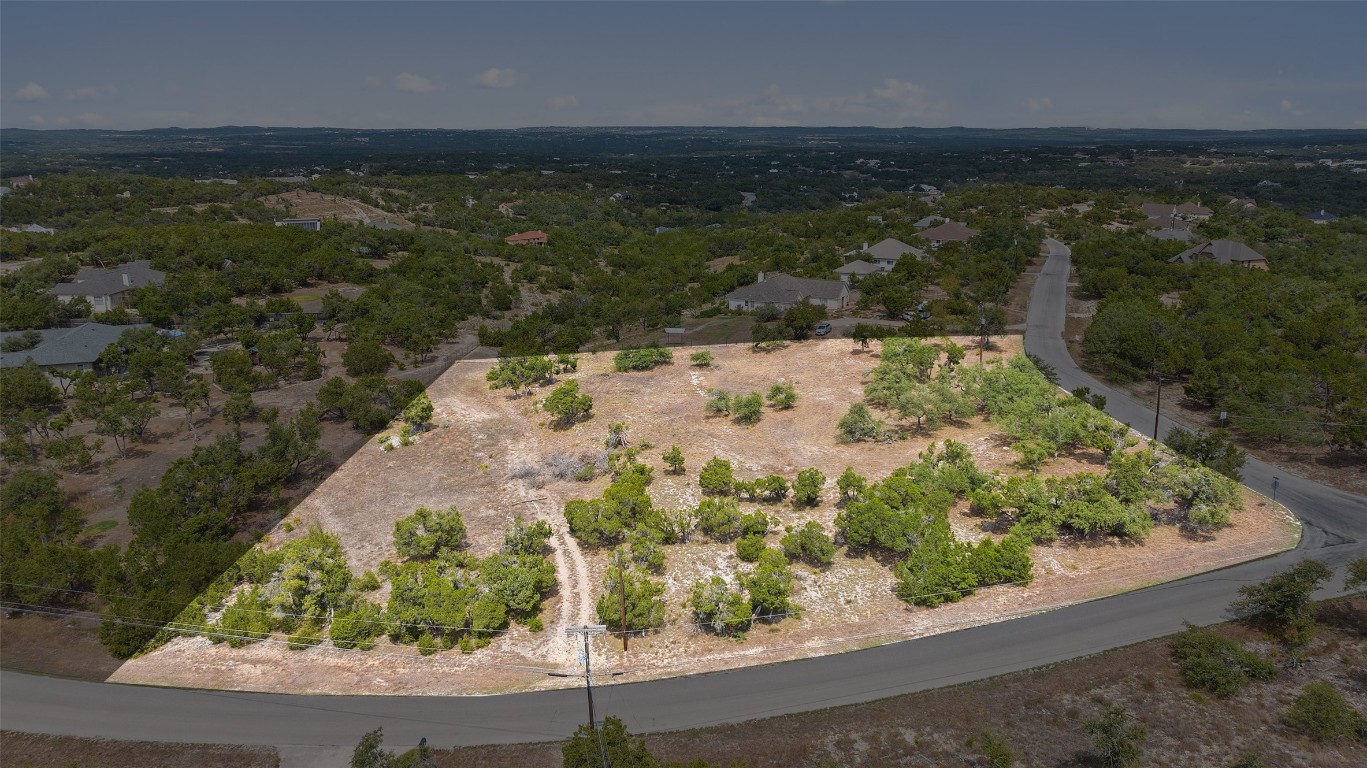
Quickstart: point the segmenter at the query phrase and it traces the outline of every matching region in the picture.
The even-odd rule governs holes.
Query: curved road
[[[1239,585],[1259,580],[1309,555],[1340,568],[1350,558],[1363,556],[1367,532],[1367,499],[1315,484],[1252,459],[1243,471],[1249,486],[1267,493],[1274,472],[1282,479],[1277,496],[1305,522],[1305,536],[1297,550],[1269,559],[1126,594],[987,626],[845,654],[697,676],[596,688],[598,712],[622,717],[632,732],[675,730],[860,702],[984,678],[1090,654],[1179,631],[1183,620],[1206,624],[1222,621]],[[0,701],[4,729],[122,739],[275,745],[289,763],[322,765],[348,754],[363,732],[383,725],[387,744],[413,744],[425,736],[433,746],[565,739],[584,719],[584,692],[575,689],[488,697],[292,696],[153,688],[72,681],[5,671],[0,674]],[[1061,243],[1050,241],[1051,254],[1034,288],[1028,314],[1026,347],[1056,368],[1065,387],[1087,386],[1107,396],[1108,412],[1139,427],[1152,423],[1152,411],[1081,373],[1072,362],[1061,339],[1070,253]]]

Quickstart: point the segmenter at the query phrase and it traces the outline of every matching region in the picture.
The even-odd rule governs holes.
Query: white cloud
[[[87,86],[73,90],[69,90],[64,98],[68,101],[93,101],[102,96],[112,96],[116,93],[119,93],[119,89],[110,85],[102,87]]]
[[[1295,116],[1302,116],[1306,114],[1306,110],[1302,109],[1299,105],[1289,100],[1283,99],[1280,103],[1280,108],[1283,113]]]
[[[1028,112],[1035,113],[1054,109],[1054,104],[1051,98],[1045,97],[1043,98],[1029,98],[1024,101],[1023,105]]]
[[[442,90],[444,86],[424,77],[406,72],[402,72],[392,78],[393,85],[397,90],[410,93],[425,93]]]
[[[874,99],[895,110],[899,117],[929,117],[937,114],[943,109],[944,103],[930,99],[928,89],[918,84],[893,78],[886,78],[879,87],[874,88],[872,92]]]
[[[49,100],[49,93],[41,85],[31,81],[15,94],[15,99],[24,102],[39,102]]]
[[[507,88],[517,85],[521,80],[521,74],[515,69],[491,68],[471,79],[471,83],[480,86],[488,88]]]
[[[30,116],[29,120],[31,124],[40,126],[46,123],[44,118],[40,115],[35,114]]]
[[[88,126],[95,126],[103,123],[105,119],[101,115],[91,112],[86,112],[79,115],[75,118],[76,122]]]
[[[578,106],[577,98],[572,94],[570,95],[554,96],[547,99],[545,104],[552,109],[566,109],[573,108]]]
[[[364,82],[366,86],[372,89],[376,89],[380,87],[381,83],[379,78],[372,75],[364,78]]]

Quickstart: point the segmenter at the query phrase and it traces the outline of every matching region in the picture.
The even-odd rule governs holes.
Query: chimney
[[[763,283],[764,279],[765,279],[765,275],[763,271],[758,272],[758,277],[757,282]]]
[[[124,287],[131,287],[131,280],[130,275],[126,272],[121,274]]]
[[[869,247],[869,243],[865,242],[863,244],[862,250],[867,251]]]

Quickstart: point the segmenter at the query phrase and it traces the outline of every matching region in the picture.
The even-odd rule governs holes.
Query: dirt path
[[[874,480],[906,465],[933,442],[952,438],[965,444],[982,470],[1018,474],[1015,454],[992,425],[976,418],[961,425],[887,444],[837,442],[836,423],[860,393],[877,355],[852,349],[847,340],[813,340],[768,353],[754,353],[749,344],[708,346],[716,361],[708,369],[689,366],[690,347],[674,348],[675,363],[649,372],[614,373],[611,354],[584,355],[575,378],[593,399],[594,417],[565,430],[546,429],[536,398],[489,391],[484,375],[493,361],[459,361],[429,388],[441,428],[424,433],[413,445],[384,453],[371,441],[295,510],[293,532],[273,530],[270,547],[317,524],[341,537],[352,571],[359,573],[395,556],[392,540],[394,521],[418,507],[458,506],[466,522],[472,555],[495,553],[515,515],[550,522],[558,590],[546,603],[540,633],[516,625],[476,653],[444,652],[421,658],[413,647],[381,643],[370,653],[340,653],[325,646],[298,652],[264,642],[235,650],[188,637],[126,664],[112,677],[120,682],[315,693],[470,694],[564,686],[573,679],[547,677],[545,671],[578,669],[582,641],[564,635],[568,627],[597,623],[594,607],[612,556],[608,549],[583,548],[569,535],[562,511],[567,500],[600,497],[611,478],[554,480],[548,468],[552,456],[601,450],[608,424],[625,422],[632,445],[653,444],[639,459],[656,468],[649,492],[659,510],[686,509],[699,503],[698,471],[712,455],[732,461],[741,479],[776,473],[788,478],[810,466],[826,475],[828,488],[817,507],[743,502],[743,511],[761,511],[778,520],[766,540],[776,547],[786,528],[816,522],[829,532],[839,511],[831,484],[847,466]],[[693,584],[718,576],[733,584],[755,566],[739,561],[734,543],[699,538],[665,547],[664,594],[665,626],[632,642],[627,656],[613,640],[593,640],[595,670],[628,670],[627,682],[827,654],[1002,620],[1257,558],[1293,546],[1298,532],[1280,507],[1250,496],[1247,510],[1211,541],[1198,541],[1162,525],[1141,545],[1062,541],[1034,548],[1035,581],[1027,587],[998,586],[936,610],[912,608],[896,598],[894,572],[885,562],[841,551],[826,570],[795,566],[792,600],[802,612],[749,633],[744,643],[700,631],[686,603]],[[800,394],[796,408],[766,411],[759,423],[749,427],[703,413],[704,392],[715,387],[735,393],[764,390],[780,380],[792,383]],[[1046,475],[1099,470],[1100,458],[1085,451],[1049,463]],[[995,534],[959,505],[950,522],[966,540]],[[681,446],[687,468],[679,475],[664,472],[659,455],[673,445]],[[1003,337],[988,358],[1019,352],[1019,337]]]

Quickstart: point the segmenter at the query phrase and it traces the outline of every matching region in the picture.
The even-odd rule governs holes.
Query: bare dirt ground
[[[1013,451],[982,421],[886,445],[837,443],[836,422],[862,393],[862,377],[878,360],[845,340],[803,342],[772,353],[753,353],[749,345],[713,346],[713,368],[690,368],[687,347],[675,349],[675,364],[644,373],[612,374],[610,353],[582,356],[577,379],[594,401],[595,418],[564,431],[547,429],[534,397],[515,398],[488,390],[484,375],[491,361],[458,362],[429,388],[441,427],[420,437],[414,445],[384,453],[372,440],[293,510],[290,534],[279,526],[264,541],[270,547],[315,525],[339,535],[356,574],[395,556],[391,538],[395,520],[419,507],[458,506],[465,518],[474,554],[492,553],[515,514],[550,522],[560,587],[543,612],[546,629],[537,635],[517,626],[477,653],[446,652],[423,658],[412,648],[382,644],[367,654],[323,647],[289,651],[282,642],[263,642],[240,649],[213,645],[205,638],[183,638],[121,667],[111,681],[248,690],[323,693],[441,694],[502,692],[564,685],[543,672],[577,666],[577,649],[561,632],[565,627],[595,621],[593,604],[601,590],[608,553],[581,548],[567,533],[562,511],[565,500],[600,496],[609,480],[530,482],[512,478],[511,469],[537,465],[556,452],[575,454],[600,448],[609,423],[625,422],[632,445],[654,444],[641,458],[657,468],[651,490],[656,506],[674,510],[700,501],[696,472],[713,455],[731,460],[742,479],[776,472],[790,478],[805,467],[818,467],[828,478],[823,504],[811,509],[755,504],[782,522],[767,538],[776,545],[784,526],[816,519],[830,531],[836,513],[834,480],[847,465],[878,479],[915,459],[933,440],[952,438],[967,444],[983,469],[1015,472]],[[1233,526],[1202,542],[1161,526],[1145,544],[1063,543],[1034,549],[1036,579],[1027,587],[994,587],[953,605],[931,610],[910,607],[893,596],[893,571],[883,563],[842,553],[824,573],[797,566],[792,599],[803,611],[774,625],[757,625],[744,642],[710,636],[693,627],[684,605],[691,583],[717,574],[730,581],[749,566],[738,562],[733,545],[699,541],[667,547],[665,629],[633,641],[628,656],[604,643],[595,652],[595,668],[626,672],[623,682],[806,657],[932,634],[1082,601],[1259,557],[1294,546],[1299,530],[1285,510],[1251,494]],[[702,414],[706,390],[763,391],[779,380],[794,384],[800,397],[796,409],[767,413],[759,424],[748,428]],[[1100,456],[1084,453],[1055,462],[1045,471],[1066,474],[1100,467]],[[682,447],[688,465],[684,476],[665,475],[659,454],[673,444]],[[981,521],[956,511],[952,521],[960,537],[986,537]],[[1008,336],[990,357],[1018,353],[1021,339]]]
[[[1367,494],[1367,461],[1342,451],[1332,451],[1323,446],[1295,445],[1251,437],[1232,428],[1231,438],[1250,455],[1322,484],[1359,494]],[[1131,397],[1153,408],[1157,402],[1157,383],[1149,380],[1125,384],[1110,382],[1082,350],[1082,339],[1096,311],[1099,301],[1082,299],[1072,295],[1077,283],[1070,282],[1064,336],[1072,358],[1088,373],[1126,392]],[[1211,429],[1219,413],[1183,397],[1181,387],[1168,385],[1165,389],[1163,401],[1164,416],[1182,421],[1190,426]]]
[[[280,763],[276,748],[268,747],[140,742],[94,739],[83,739],[4,731],[0,735],[0,750],[6,765],[12,768],[88,768],[120,766],[136,766],[140,768],[181,768],[185,766],[214,766],[218,768],[276,768]]]
[[[403,217],[348,198],[304,190],[298,189],[288,192],[261,198],[261,202],[265,205],[289,211],[291,218],[318,218],[367,223],[383,222],[397,225],[405,229],[414,229],[415,225]]]

